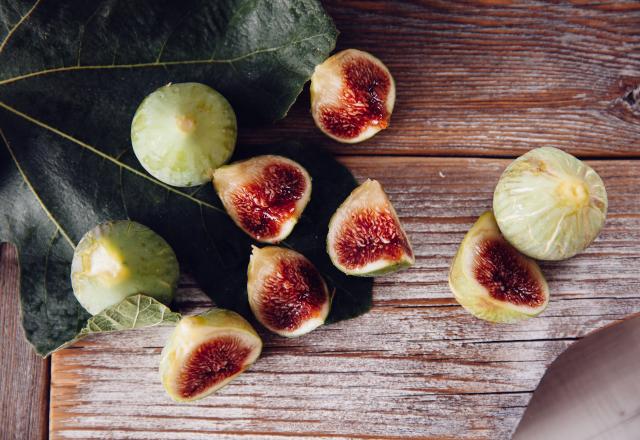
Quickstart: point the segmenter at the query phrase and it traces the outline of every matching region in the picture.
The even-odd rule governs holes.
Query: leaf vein
[[[76,249],[74,243],[66,232],[48,209],[35,189],[24,171],[20,165],[2,129],[0,127],[0,136],[5,144],[7,149],[24,181],[36,198],[36,199],[51,221],[66,239],[72,249]],[[5,105],[0,101],[0,107]]]
[[[225,59],[203,59],[193,60],[153,62],[129,64],[93,65],[83,65],[65,66],[33,72],[6,79],[0,81],[0,85],[8,84],[33,77],[49,74],[69,71],[113,69],[128,69],[139,68],[162,67],[185,65],[204,64],[227,64],[232,65],[247,58],[264,53],[268,53],[276,51],[316,38],[331,35],[325,32],[310,36],[275,47],[258,49],[248,53],[233,58]]]
[[[3,51],[7,43],[11,37],[15,32],[22,24],[32,13],[40,2],[42,0],[36,0],[32,7],[27,11],[8,33],[0,45],[0,54]]]
[[[136,313],[132,322],[131,327],[131,328],[135,328],[140,311],[140,295],[138,295],[136,299],[137,299],[136,309]]]
[[[178,28],[190,14],[188,10],[178,21],[172,29],[171,29],[166,38],[161,46],[155,61],[156,63],[160,63],[161,58],[166,46],[173,35]]]
[[[123,168],[121,166],[119,169],[119,179],[120,193],[124,211],[127,219],[130,219],[129,212],[128,214],[128,209],[125,196],[124,193],[123,172],[122,173]],[[128,150],[123,150],[122,152],[115,157],[115,159],[119,161],[126,152]]]
[[[45,123],[22,112],[0,101],[0,106],[10,112],[32,123],[48,130],[80,146],[126,170],[165,189],[165,190],[186,198],[197,204],[225,214],[225,211],[211,204],[197,198],[191,196],[145,174],[111,156],[104,153],[97,148],[86,143]],[[2,136],[20,171],[21,169],[3,134]],[[24,179],[27,180],[26,175],[21,171]],[[39,200],[44,208],[44,205],[40,199]]]

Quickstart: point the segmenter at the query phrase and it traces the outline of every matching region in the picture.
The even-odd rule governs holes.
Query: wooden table
[[[264,143],[292,136],[327,144],[359,179],[378,178],[388,191],[414,244],[417,262],[411,270],[375,280],[373,310],[362,317],[321,328],[303,338],[287,340],[265,334],[265,354],[252,369],[216,395],[193,404],[175,405],[165,396],[157,376],[158,355],[170,329],[156,329],[88,339],[45,360],[37,358],[23,338],[18,315],[16,254],[11,247],[3,244],[0,263],[2,354],[0,361],[1,438],[158,439],[284,439],[509,438],[547,366],[566,347],[590,331],[640,311],[640,2],[551,4],[502,1],[449,2],[335,1],[325,3],[341,32],[339,48],[355,47],[373,52],[389,66],[398,83],[398,97],[391,127],[371,140],[351,147],[330,142],[312,126],[306,89],[288,118],[273,126],[243,131],[242,143]],[[541,145],[554,145],[587,159],[604,179],[611,199],[607,224],[597,242],[580,256],[564,262],[542,265],[552,292],[550,305],[541,317],[513,325],[493,325],[473,318],[454,302],[446,283],[448,266],[465,232],[481,212],[490,207],[493,186],[509,159]],[[204,295],[185,277],[179,296],[179,308],[189,313],[211,305]]]

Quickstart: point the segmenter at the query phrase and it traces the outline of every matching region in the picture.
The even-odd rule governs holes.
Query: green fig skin
[[[74,294],[82,306],[90,313],[94,315],[111,306],[118,304],[128,296],[142,294],[149,296],[167,305],[173,300],[179,276],[179,265],[174,252],[165,240],[146,226],[127,220],[104,222],[85,234],[76,247],[71,266],[71,280]]]
[[[237,123],[235,114],[229,102],[219,93],[206,85],[198,83],[178,83],[165,85],[148,95],[139,106],[133,118],[131,128],[131,139],[134,153],[146,171],[159,180],[169,185],[180,187],[196,186],[211,181],[214,170],[229,160],[235,148],[237,133]]]
[[[570,258],[586,249],[597,237],[605,222],[608,204],[606,189],[600,176],[588,165],[568,153],[553,147],[542,147],[530,151],[512,162],[503,173],[495,189],[493,200],[493,209],[498,224],[505,238],[518,250],[531,258],[555,261]]]

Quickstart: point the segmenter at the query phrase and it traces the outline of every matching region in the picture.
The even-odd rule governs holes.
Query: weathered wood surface
[[[309,114],[308,94],[306,90],[289,117],[272,127],[241,133],[243,140],[258,143],[281,140],[283,133],[328,144],[338,153],[436,155],[489,155],[512,156],[537,146],[551,145],[585,156],[640,156],[640,2],[550,2],[474,1],[468,2],[434,1],[354,1],[332,0],[325,3],[340,32],[338,48],[354,47],[372,52],[386,63],[397,81],[397,100],[390,127],[369,141],[355,145],[344,145],[328,141],[314,126]]]
[[[26,340],[20,323],[18,289],[19,281],[16,248],[7,244],[0,244],[0,339],[1,343],[0,368],[0,439],[47,439],[49,396],[49,360],[44,360],[37,356]]]
[[[506,438],[514,428],[547,364],[577,337],[639,310],[638,281],[640,250],[639,162],[598,162],[612,199],[609,220],[600,240],[587,253],[566,262],[544,266],[555,295],[543,317],[515,326],[494,326],[472,319],[453,302],[446,286],[446,268],[464,232],[482,210],[489,207],[492,186],[505,161],[352,157],[344,160],[361,177],[378,177],[386,184],[412,236],[419,258],[415,269],[376,281],[374,311],[360,318],[321,329],[300,340],[290,341],[269,337],[265,355],[255,368],[217,396],[193,405],[175,406],[165,398],[156,376],[157,356],[168,329],[92,339],[53,357],[52,438],[209,438],[214,430],[217,438],[319,438],[407,438],[423,436]],[[349,146],[331,142],[313,126],[306,89],[288,117],[274,126],[241,131],[242,143],[262,143],[296,137],[329,146],[335,153],[449,156],[515,156],[535,146],[554,145],[585,157],[640,157],[640,3],[631,0],[601,4],[584,2],[438,1],[328,1],[324,2],[340,30],[339,48],[354,47],[370,51],[387,63],[398,82],[398,97],[391,127],[365,143]],[[0,379],[2,413],[0,438],[36,438],[46,435],[48,364],[32,356],[18,328],[15,255],[4,247],[0,269],[2,344]],[[181,290],[185,309],[196,310],[208,303],[190,298],[195,286]]]
[[[378,439],[439,437],[507,439],[516,426],[536,386],[550,362],[573,342],[586,333],[639,311],[638,276],[640,264],[640,170],[634,161],[600,161],[591,163],[605,179],[610,196],[610,215],[599,240],[582,255],[561,263],[543,265],[552,293],[550,305],[542,316],[514,325],[493,325],[473,318],[454,302],[446,284],[448,266],[466,230],[483,210],[489,208],[494,184],[508,161],[493,159],[352,157],[342,159],[360,179],[377,177],[386,187],[414,244],[418,262],[413,269],[376,280],[374,310],[360,318],[323,327],[302,338],[289,340],[264,334],[266,345],[263,357],[248,372],[214,396],[192,404],[176,405],[165,395],[158,378],[159,353],[170,329],[152,329],[89,339],[52,356],[51,438],[205,439],[280,439],[285,438]],[[180,293],[179,308],[193,312],[211,304],[186,280]]]

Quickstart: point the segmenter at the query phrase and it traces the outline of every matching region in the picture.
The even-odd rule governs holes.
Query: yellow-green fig
[[[165,240],[146,226],[129,220],[104,222],[85,234],[76,247],[71,264],[71,281],[74,294],[82,306],[89,312],[94,315],[111,306],[118,304],[128,296],[139,294],[149,296],[165,304],[169,304],[173,299],[179,276],[179,265],[173,250]]]
[[[474,316],[491,322],[506,323],[514,322],[540,314],[546,308],[549,297],[549,290],[545,279],[536,262],[520,253],[503,238],[492,212],[488,211],[481,216],[465,236],[452,263],[449,275],[449,285],[457,301]]]
[[[503,173],[495,189],[493,201],[493,210],[498,224],[505,238],[522,253],[538,260],[561,260],[569,258],[584,250],[595,240],[604,224],[607,210],[607,195],[603,181],[591,167],[569,154],[553,147],[542,147],[530,151],[512,162]]]
[[[251,325],[237,313],[223,309],[215,308],[199,315],[183,317],[176,327],[162,351],[159,370],[163,386],[171,398],[179,402],[186,402],[201,399],[226,385],[245,370],[258,359],[263,345],[259,336]]]
[[[143,167],[154,177],[167,184],[180,187],[200,185],[211,180],[214,170],[228,160],[234,151],[237,134],[236,116],[229,102],[219,93],[206,85],[198,83],[179,83],[166,85],[149,94],[139,106],[133,118],[131,128],[131,139],[134,152]]]

